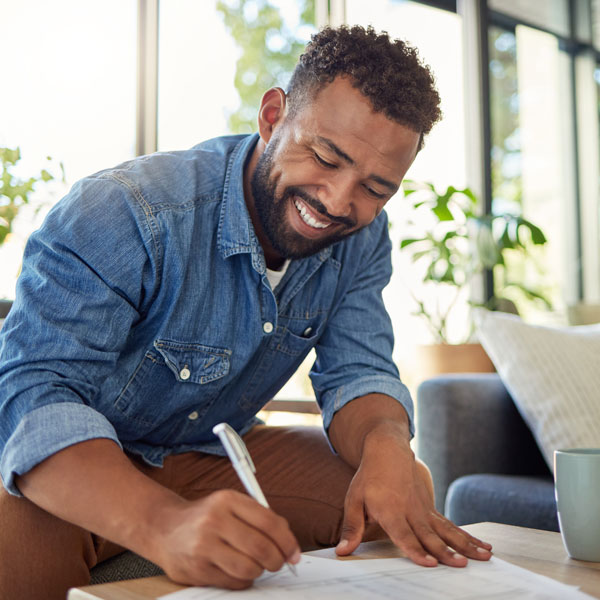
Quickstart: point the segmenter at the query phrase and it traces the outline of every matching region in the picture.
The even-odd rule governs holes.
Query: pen
[[[268,503],[262,491],[254,474],[256,470],[248,450],[242,439],[230,425],[226,423],[219,423],[213,427],[213,433],[218,436],[237,474],[249,495],[263,506],[269,508]],[[293,574],[297,576],[297,572],[293,564],[286,562],[289,569]]]

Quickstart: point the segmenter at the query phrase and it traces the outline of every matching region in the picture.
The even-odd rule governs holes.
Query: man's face
[[[344,78],[339,78],[323,89],[292,118],[283,118],[276,126],[252,176],[251,183],[254,206],[268,242],[277,255],[283,258],[301,258],[312,254],[355,233],[373,221],[397,189],[416,154],[420,136],[417,132],[388,119],[384,114],[374,112],[369,101]]]

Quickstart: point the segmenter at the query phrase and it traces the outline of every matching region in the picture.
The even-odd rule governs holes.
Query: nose
[[[352,216],[353,193],[355,184],[350,177],[344,177],[340,175],[334,177],[324,186],[319,195],[321,201],[324,205],[331,216],[338,217],[347,218]]]

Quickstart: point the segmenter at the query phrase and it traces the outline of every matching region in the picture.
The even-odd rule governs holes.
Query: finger
[[[253,579],[241,579],[230,575],[221,570],[219,567],[213,564],[209,564],[205,567],[202,582],[197,582],[196,585],[203,585],[201,586],[211,585],[216,587],[234,590],[241,590],[249,588],[253,583]]]
[[[471,543],[475,544],[477,546],[488,550],[491,551],[493,547],[490,543],[484,541],[474,536],[473,536],[467,532],[465,530],[461,529],[470,539]]]
[[[365,526],[364,508],[363,503],[359,496],[353,494],[351,485],[346,496],[344,510],[344,518],[342,526],[340,541],[336,548],[336,554],[343,556],[350,554],[354,551],[361,542]]]
[[[432,523],[433,527],[446,544],[459,553],[467,557],[479,560],[488,560],[492,555],[491,550],[492,546],[476,538],[454,524],[443,516],[438,514]]]
[[[254,579],[242,579],[229,575],[216,565],[205,559],[201,559],[194,562],[178,560],[173,569],[166,566],[165,571],[166,575],[173,581],[182,585],[213,586],[235,590],[246,589],[252,585]]]
[[[224,523],[220,532],[221,539],[247,556],[251,557],[255,562],[263,568],[273,572],[279,570],[286,563],[286,558],[283,552],[269,536],[262,531],[235,517],[235,520]]]
[[[399,547],[410,560],[419,565],[427,567],[435,567],[438,563],[437,558],[431,554],[418,537],[413,529],[404,518],[399,518],[387,523],[382,521],[380,523],[394,544]]]
[[[252,581],[258,577],[263,573],[264,569],[253,557],[222,541],[214,545],[211,552],[210,560],[212,564],[230,578],[243,581]]]
[[[231,506],[232,513],[240,520],[267,536],[278,549],[281,556],[288,562],[297,563],[300,559],[300,546],[289,526],[287,520],[270,509],[262,506],[258,502],[244,494],[239,494],[243,500],[234,502]]]
[[[468,562],[466,557],[450,548],[445,538],[433,529],[429,523],[423,521],[413,525],[415,535],[419,540],[423,547],[427,549],[431,555],[435,557],[437,561],[443,564],[454,567],[465,567]]]

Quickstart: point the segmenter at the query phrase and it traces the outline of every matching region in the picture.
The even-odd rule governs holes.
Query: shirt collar
[[[247,159],[258,141],[258,134],[253,134],[242,139],[234,149],[229,158],[226,171],[221,210],[218,228],[217,242],[224,259],[234,254],[248,252],[255,252],[260,248],[244,198],[244,167]]]
[[[223,198],[219,222],[217,239],[218,247],[224,258],[240,253],[251,253],[253,267],[261,274],[266,273],[266,265],[262,248],[255,233],[253,225],[244,199],[244,167],[249,156],[258,141],[259,135],[255,133],[244,138],[237,144],[230,156],[227,167],[223,192]],[[333,253],[330,246],[323,249],[316,255],[320,262],[324,262]]]

